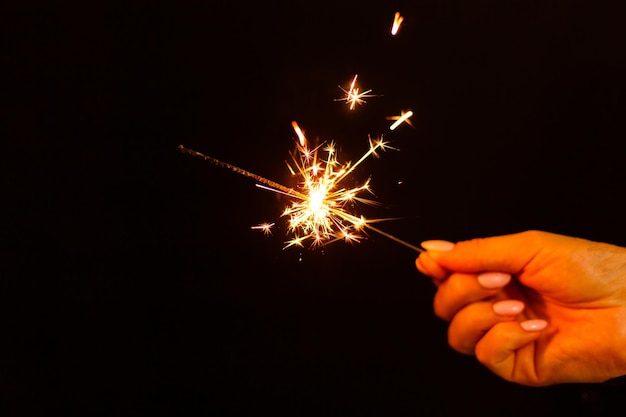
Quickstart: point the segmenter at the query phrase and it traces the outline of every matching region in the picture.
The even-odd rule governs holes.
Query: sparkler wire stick
[[[424,252],[424,249],[418,247],[400,239],[381,230],[371,225],[366,223],[364,226],[371,230],[372,230],[379,234],[392,240],[402,245],[415,251],[420,253]]]
[[[282,193],[305,201],[308,197],[304,194],[263,177],[235,166],[186,147],[181,144],[177,147],[181,152],[203,159],[216,165],[230,170],[241,175],[248,177],[268,186],[268,187],[257,185],[259,188],[263,188]],[[373,226],[365,221],[340,210],[332,210],[334,214],[341,218],[345,219],[354,224],[358,224],[394,241],[417,252],[423,252],[424,250],[385,232]],[[304,237],[297,237],[288,245],[299,244]],[[365,155],[349,170],[350,172],[365,159]],[[373,153],[376,147],[372,146],[366,155]],[[379,142],[377,146],[383,146],[384,142]],[[262,226],[257,226],[254,228],[262,228]]]
[[[297,197],[298,198],[305,198],[304,194],[300,193],[297,191],[265,178],[258,175],[217,159],[188,148],[182,145],[177,146],[181,152],[203,159],[216,165],[230,170],[241,175],[255,179],[257,181],[279,190],[288,195]]]

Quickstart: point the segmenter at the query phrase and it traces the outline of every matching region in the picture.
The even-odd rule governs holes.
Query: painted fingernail
[[[496,272],[486,272],[479,274],[477,278],[480,285],[487,289],[494,289],[501,288],[508,284],[511,279],[511,275],[506,273]]]
[[[443,240],[428,240],[421,243],[422,247],[427,250],[438,251],[448,251],[454,248],[455,244],[451,242]]]
[[[516,315],[520,313],[524,308],[524,302],[517,300],[503,300],[493,304],[492,308],[495,313],[499,315],[507,316]]]
[[[547,322],[546,320],[538,319],[530,319],[532,320],[527,320],[520,323],[520,325],[524,330],[529,331],[538,331],[542,330],[547,326]]]

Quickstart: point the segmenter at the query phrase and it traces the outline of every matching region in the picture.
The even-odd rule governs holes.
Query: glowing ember
[[[409,118],[413,115],[413,111],[409,111],[407,112],[401,111],[401,114],[398,116],[389,116],[385,119],[390,120],[395,120],[395,122],[390,126],[390,130],[395,130],[401,123],[406,122],[409,126],[413,126]]]
[[[403,17],[401,16],[399,12],[396,12],[394,17],[393,26],[392,24],[391,34],[395,36],[398,32],[403,21]]]

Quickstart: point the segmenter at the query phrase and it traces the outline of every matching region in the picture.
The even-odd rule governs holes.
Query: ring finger
[[[496,302],[495,303],[487,301],[476,302],[466,306],[455,315],[451,321],[448,330],[448,341],[450,346],[458,352],[466,354],[473,354],[477,343],[489,329],[499,322],[512,321],[524,310],[524,302],[509,299]]]

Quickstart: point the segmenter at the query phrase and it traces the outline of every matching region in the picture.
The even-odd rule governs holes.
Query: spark
[[[293,189],[235,166],[179,145],[181,152],[187,153],[256,180],[259,188],[287,196],[291,201],[280,216],[288,218],[288,231],[292,236],[285,244],[284,249],[294,246],[304,247],[305,243],[312,248],[329,244],[341,240],[348,242],[357,242],[366,237],[365,229],[371,230],[418,252],[424,251],[377,228],[371,224],[392,219],[367,219],[354,213],[352,209],[359,203],[377,205],[376,201],[363,197],[363,193],[368,192],[372,194],[369,178],[357,186],[349,187],[344,184],[345,180],[353,174],[358,166],[371,156],[376,157],[378,152],[393,148],[381,137],[374,139],[369,138],[369,148],[355,163],[339,161],[335,144],[331,142],[310,148],[303,132],[295,121],[291,124],[298,137],[295,151],[290,153],[292,163],[287,165],[298,181]],[[273,224],[265,223],[251,228],[269,233]]]
[[[361,92],[359,88],[355,85],[359,74],[355,74],[348,91],[343,88],[344,87],[339,86],[340,89],[345,93],[345,97],[334,100],[337,101],[345,101],[349,106],[350,110],[354,110],[357,104],[363,105],[365,102],[364,98],[374,97],[378,96],[373,94],[367,94],[373,91],[372,90],[368,90]]]
[[[298,137],[300,145],[302,146],[305,144],[306,140],[304,133],[295,121],[292,121],[292,126]]]
[[[292,125],[299,139],[296,150],[291,156],[293,166],[292,171],[298,173],[298,194],[282,214],[288,217],[289,230],[295,237],[287,242],[287,247],[295,245],[300,246],[304,240],[311,240],[311,246],[317,246],[340,239],[348,241],[357,241],[362,237],[359,233],[368,222],[362,217],[358,217],[347,210],[356,201],[367,204],[375,204],[375,202],[359,196],[363,192],[370,191],[369,179],[356,187],[348,188],[344,187],[342,181],[352,174],[361,163],[370,156],[375,156],[377,151],[383,151],[389,145],[381,138],[369,141],[369,150],[354,164],[349,162],[342,164],[338,160],[336,147],[334,143],[323,144],[312,149],[309,146],[305,136],[300,134],[301,130],[295,121]]]
[[[395,122],[390,126],[390,130],[393,130],[397,128],[401,123],[406,122],[409,126],[413,127],[413,126],[409,118],[413,115],[413,111],[409,111],[407,112],[401,111],[401,114],[398,116],[389,116],[385,119],[390,120],[395,120]]]
[[[252,226],[251,229],[256,230],[261,230],[264,234],[265,235],[270,235],[272,234],[271,229],[275,224],[276,223],[263,223],[256,226]]]
[[[396,12],[394,17],[393,26],[392,24],[391,34],[395,36],[397,34],[404,19],[400,14],[399,12]]]

